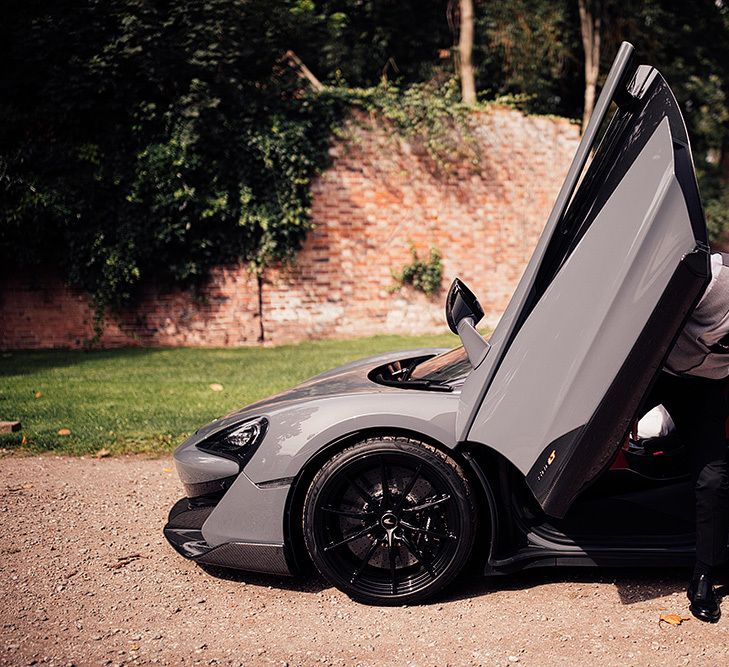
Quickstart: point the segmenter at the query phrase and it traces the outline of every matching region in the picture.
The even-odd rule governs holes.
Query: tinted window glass
[[[454,349],[431,358],[417,365],[410,374],[410,378],[414,379],[430,381],[436,383],[446,384],[465,378],[472,369],[463,345]]]

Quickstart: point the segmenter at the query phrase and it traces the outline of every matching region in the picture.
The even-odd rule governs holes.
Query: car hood
[[[448,348],[420,348],[411,350],[400,350],[368,357],[339,366],[313,377],[294,387],[234,411],[199,429],[192,438],[198,442],[211,434],[251,417],[259,416],[279,408],[315,398],[338,397],[366,393],[400,392],[404,390],[378,384],[370,380],[368,376],[371,370],[379,366],[399,360],[425,356],[432,356],[444,352]]]

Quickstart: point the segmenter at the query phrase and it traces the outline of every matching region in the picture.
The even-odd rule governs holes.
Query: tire
[[[398,605],[422,602],[448,585],[467,563],[473,547],[477,521],[476,499],[472,487],[459,464],[446,454],[427,444],[403,437],[379,437],[365,440],[347,448],[329,459],[313,478],[305,496],[303,512],[303,534],[307,550],[314,564],[325,579],[355,600],[368,604]]]

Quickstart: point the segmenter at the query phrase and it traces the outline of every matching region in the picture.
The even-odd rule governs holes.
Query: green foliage
[[[582,75],[581,45],[576,0],[512,0],[508,2],[485,2],[477,4],[476,20],[477,34],[474,57],[478,75],[477,84],[481,97],[492,98],[515,98],[519,106],[531,112],[578,117],[582,99],[582,88],[578,83]]]
[[[687,3],[680,0],[631,0],[608,3],[606,37],[603,53],[603,72],[607,69],[611,57],[621,40],[626,39],[636,44],[639,61],[655,64],[671,86],[682,109],[687,126],[700,185],[711,239],[716,240],[729,226],[727,207],[729,200],[729,170],[721,164],[729,158],[729,5],[708,0]]]
[[[15,94],[0,98],[0,189],[0,251],[24,268],[51,262],[61,269],[70,282],[90,290],[99,306],[126,302],[144,285],[187,285],[203,280],[212,265],[242,261],[259,270],[274,262],[292,258],[310,226],[310,182],[326,164],[329,139],[344,110],[331,101],[314,95],[280,59],[285,49],[303,42],[312,17],[302,2],[208,0],[204,2],[139,3],[133,0],[86,0],[79,12],[75,2],[40,5],[15,2],[2,31],[2,88]]]
[[[441,286],[443,271],[440,252],[433,246],[430,251],[428,260],[421,260],[415,247],[411,245],[412,262],[402,268],[400,272],[393,272],[393,276],[399,284],[407,284],[429,296],[431,296],[439,291]]]
[[[720,193],[712,197],[706,198],[705,209],[705,215],[710,241],[715,242],[720,240],[729,228],[729,188],[724,188]],[[722,243],[725,247],[726,242]]]
[[[387,81],[381,81],[379,85],[368,88],[331,87],[326,94],[348,107],[365,111],[380,122],[386,123],[395,136],[407,139],[417,147],[423,148],[437,171],[445,172],[465,162],[477,167],[480,157],[470,129],[471,110],[461,103],[458,82],[453,77],[433,79],[427,82],[403,87]]]
[[[343,80],[353,87],[368,88],[383,78],[407,84],[427,80],[445,68],[449,73],[453,72],[451,58],[441,59],[438,55],[443,49],[447,52],[454,38],[448,23],[449,0],[329,0],[310,1],[318,30],[312,34],[311,47],[299,55],[324,79],[332,83]]]

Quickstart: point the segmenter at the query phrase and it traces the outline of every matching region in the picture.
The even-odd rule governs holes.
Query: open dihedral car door
[[[511,301],[490,341],[490,352],[467,379],[461,395],[457,426],[459,440],[483,443],[500,452],[522,472],[535,496],[547,514],[562,517],[578,494],[607,467],[621,445],[674,340],[709,281],[710,269],[706,231],[686,129],[677,102],[662,76],[652,66],[633,66],[633,46],[622,44],[542,236]],[[600,133],[602,137],[588,167],[584,168]],[[613,108],[613,116],[603,133],[602,124]]]

